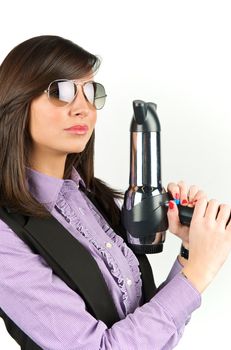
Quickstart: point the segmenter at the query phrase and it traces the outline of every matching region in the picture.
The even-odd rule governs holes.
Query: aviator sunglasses
[[[78,83],[74,80],[62,79],[58,79],[50,83],[48,87],[44,92],[48,95],[48,99],[49,99],[51,103],[58,107],[64,106],[73,102],[77,95],[78,91],[78,85],[82,86],[82,90],[85,97],[87,101],[91,104],[98,110],[102,109],[105,103],[106,97],[107,96],[103,85],[94,81],[89,81],[82,83]]]

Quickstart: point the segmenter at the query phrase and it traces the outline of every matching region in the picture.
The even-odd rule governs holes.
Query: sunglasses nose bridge
[[[82,99],[83,97],[84,102],[87,103],[89,102],[84,90],[84,87],[85,83],[78,83],[74,81],[72,82],[74,83],[76,88],[76,92],[72,102],[73,104],[74,100],[75,102],[78,96],[80,99],[80,94]]]
[[[70,82],[72,82],[75,88],[74,89],[74,95],[72,101],[69,102],[72,103],[76,100],[76,99],[79,94],[79,90],[81,90],[81,91],[84,96],[82,85],[81,83],[77,83],[77,82],[73,80]]]

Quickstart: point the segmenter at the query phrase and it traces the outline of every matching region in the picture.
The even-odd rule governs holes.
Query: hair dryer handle
[[[179,217],[181,224],[188,226],[190,226],[191,221],[194,209],[195,208],[184,206],[183,206],[179,204],[178,207],[179,213]]]

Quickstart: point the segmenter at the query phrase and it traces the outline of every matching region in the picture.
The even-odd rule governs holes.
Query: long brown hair
[[[48,216],[47,210],[29,193],[26,176],[26,166],[29,166],[29,150],[31,146],[31,138],[29,131],[30,106],[33,99],[41,95],[50,82],[61,77],[66,79],[81,78],[91,71],[96,71],[100,65],[100,61],[98,57],[90,53],[71,41],[58,36],[44,35],[26,40],[14,48],[6,57],[0,67],[0,192],[0,205],[5,206],[28,215],[39,216]],[[102,181],[94,177],[94,142],[95,134],[93,133],[86,147],[83,152],[68,155],[66,160],[64,178],[69,178],[73,166],[77,169],[87,186],[98,201],[111,221],[115,224],[119,221],[119,211],[113,199],[121,197],[120,192],[113,190]]]

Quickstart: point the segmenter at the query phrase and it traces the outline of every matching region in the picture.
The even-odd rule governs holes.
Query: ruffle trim
[[[67,223],[71,224],[84,237],[98,250],[106,264],[114,279],[119,287],[121,291],[123,304],[125,308],[124,312],[126,313],[131,310],[132,306],[128,296],[125,279],[124,279],[117,263],[113,257],[107,249],[100,244],[97,240],[83,224],[76,214],[76,213],[72,208],[65,200],[62,196],[59,196],[56,203],[55,208],[63,217]],[[96,219],[107,235],[120,247],[123,254],[126,258],[131,269],[133,273],[134,278],[136,287],[136,293],[138,301],[140,300],[141,296],[141,289],[142,285],[140,277],[140,272],[138,266],[138,261],[132,252],[127,248],[122,239],[117,235],[114,232],[108,225],[106,222],[96,210],[90,203],[88,199],[87,201],[88,205]]]
[[[136,290],[136,296],[139,301],[142,295],[142,291],[141,293],[142,287],[141,274],[139,268],[139,263],[136,257],[132,251],[125,243],[123,239],[113,231],[106,221],[88,198],[87,197],[87,202],[88,206],[95,217],[95,218],[104,231],[116,245],[120,248],[122,253],[125,257],[128,262],[130,269],[131,269],[135,284]]]

